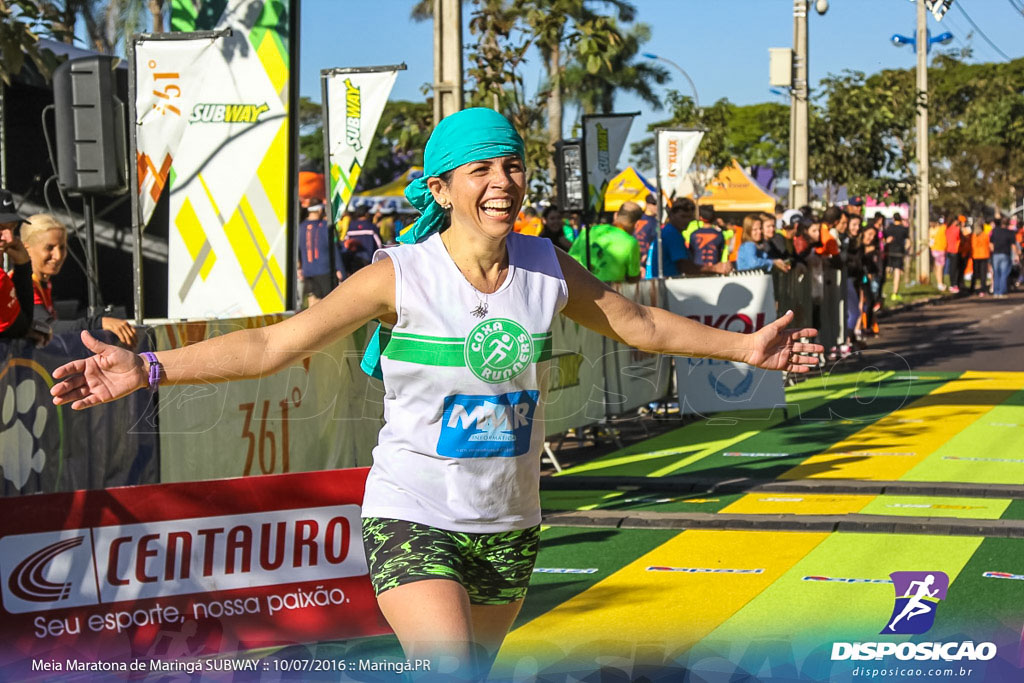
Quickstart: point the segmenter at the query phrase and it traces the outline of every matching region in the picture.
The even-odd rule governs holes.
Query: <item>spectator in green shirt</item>
[[[644,212],[636,202],[625,202],[615,214],[612,224],[601,224],[582,229],[568,254],[585,267],[587,263],[586,251],[587,231],[590,231],[590,270],[599,279],[604,282],[638,281],[640,277],[640,264],[639,243],[632,234],[636,223]]]

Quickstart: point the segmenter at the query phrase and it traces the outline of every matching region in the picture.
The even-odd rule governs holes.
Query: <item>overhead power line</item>
[[[997,46],[995,44],[982,30],[970,16],[962,6],[962,2],[954,3],[954,5],[977,32],[993,49],[1007,61],[1011,61],[1011,58]]]
[[[1020,0],[1008,0],[1008,1],[1014,9],[1017,12],[1024,16],[1024,3],[1021,3]]]

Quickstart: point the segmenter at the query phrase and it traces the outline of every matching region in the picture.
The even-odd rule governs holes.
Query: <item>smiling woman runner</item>
[[[714,329],[660,309],[639,305],[612,291],[548,241],[512,232],[526,189],[523,142],[505,118],[490,109],[467,109],[442,120],[425,146],[425,174],[405,191],[422,216],[401,238],[402,246],[377,252],[373,263],[348,279],[318,305],[275,325],[234,333],[146,358],[82,335],[93,355],[55,370],[54,402],[82,409],[157,384],[230,381],[273,374],[373,320],[382,320],[391,330],[374,336],[362,366],[384,380],[384,424],[375,447],[363,505],[365,549],[379,605],[410,659],[444,654],[458,658],[467,677],[484,676],[521,606],[536,558],[540,520],[539,465],[542,445],[544,393],[538,365],[550,355],[550,324],[559,313],[601,334],[649,352],[741,361],[767,369],[806,372],[822,346],[798,342],[815,330],[786,330],[791,312],[751,336]]]

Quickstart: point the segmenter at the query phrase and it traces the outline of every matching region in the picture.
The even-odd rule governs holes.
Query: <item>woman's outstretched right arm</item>
[[[390,258],[383,258],[347,279],[321,302],[275,325],[238,331],[178,349],[158,352],[157,359],[164,368],[163,384],[204,384],[253,378],[272,374],[317,351],[334,341],[351,333],[374,318],[394,318],[395,273]],[[95,355],[60,366],[52,375],[58,382],[50,389],[55,405],[69,404],[76,410],[116,399],[148,386],[148,363],[133,352],[98,341],[86,332],[82,332],[83,343]]]

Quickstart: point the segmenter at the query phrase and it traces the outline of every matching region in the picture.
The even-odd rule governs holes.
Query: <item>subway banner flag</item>
[[[380,118],[397,76],[397,71],[406,67],[402,66],[359,69],[333,69],[320,72],[324,88],[324,119],[327,123],[328,170],[331,217],[338,218],[343,215],[353,194]]]
[[[289,144],[289,20],[286,3],[279,0],[172,0],[172,28],[178,32],[231,28],[232,35],[218,39],[213,57],[205,62],[203,79],[189,84],[189,110],[182,112],[187,124],[169,173],[170,198],[168,316],[172,318],[209,317],[238,317],[281,312],[287,309],[286,292]]]
[[[376,605],[361,540],[360,510],[368,468],[126,487],[0,499],[5,536],[0,537],[0,635],[0,667],[6,680],[22,680],[48,662],[51,671],[180,672],[183,665],[209,665],[198,657],[390,632]]]
[[[634,117],[639,114],[583,115],[583,138],[585,154],[587,184],[589,188],[588,197],[588,208],[594,212],[604,211],[604,197],[611,180],[618,173],[617,166]]]

